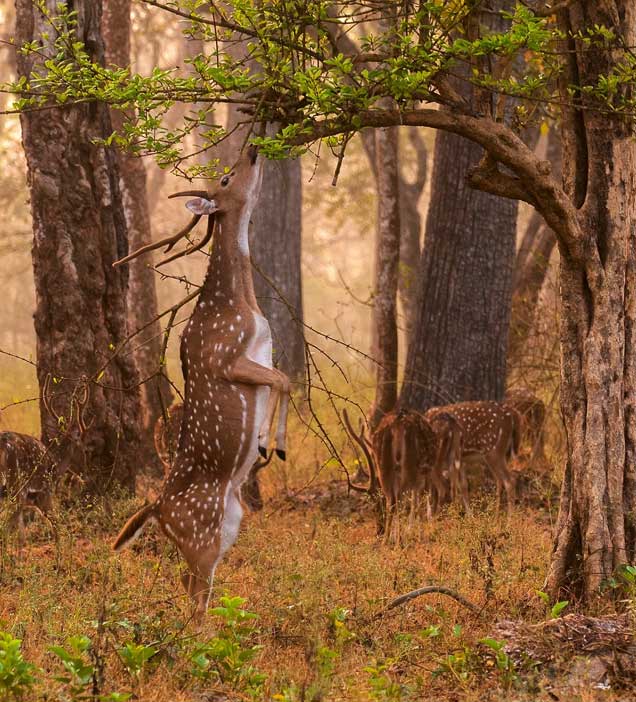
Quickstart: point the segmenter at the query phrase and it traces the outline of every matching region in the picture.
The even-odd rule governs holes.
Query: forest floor
[[[141,501],[123,498],[59,509],[56,540],[46,522],[38,518],[29,527],[28,542],[21,555],[9,535],[0,543],[0,630],[21,641],[23,659],[36,668],[19,667],[14,654],[16,699],[22,691],[26,700],[139,699],[150,702],[233,700],[423,700],[636,700],[613,644],[603,646],[604,662],[599,671],[599,657],[583,657],[576,643],[551,642],[541,628],[533,650],[506,645],[500,621],[524,621],[523,628],[557,618],[565,624],[575,606],[546,602],[539,593],[550,553],[550,535],[555,515],[554,494],[517,507],[509,519],[497,515],[486,498],[469,517],[450,510],[409,537],[400,549],[379,542],[371,509],[358,494],[348,495],[344,482],[325,479],[295,491],[275,486],[275,470],[265,478],[266,505],[262,512],[246,515],[238,542],[218,568],[211,605],[217,608],[199,631],[190,620],[191,608],[179,585],[180,558],[152,526],[130,549],[116,554],[110,549],[115,533]],[[478,606],[477,614],[442,594],[428,594],[389,611],[386,605],[396,596],[431,583],[452,588]],[[0,639],[0,699],[4,675],[6,689],[9,638]],[[615,597],[597,601],[593,615],[614,614]],[[629,630],[621,645],[623,654],[631,645]]]

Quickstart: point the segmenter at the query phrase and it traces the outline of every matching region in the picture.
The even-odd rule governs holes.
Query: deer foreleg
[[[286,460],[286,442],[287,424],[290,396],[289,391],[285,392],[281,390],[279,398],[279,409],[277,429],[275,438],[276,450],[278,457],[282,460]],[[289,387],[289,379],[286,375],[279,371],[284,383]]]
[[[288,398],[290,387],[289,379],[280,371],[263,366],[243,356],[241,356],[225,376],[232,382],[254,385],[269,386],[271,390],[265,417],[259,429],[259,451],[266,451],[269,440],[269,433],[277,403],[281,395]],[[280,413],[286,418],[286,409]]]

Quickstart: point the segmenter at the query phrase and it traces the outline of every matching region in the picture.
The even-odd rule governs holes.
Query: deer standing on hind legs
[[[237,538],[242,515],[240,490],[259,452],[266,456],[270,432],[277,406],[279,413],[275,442],[277,455],[285,459],[286,422],[290,387],[288,377],[272,367],[272,346],[270,329],[257,304],[253,286],[248,241],[249,219],[259,195],[263,167],[255,149],[250,147],[240,157],[234,168],[220,179],[213,192],[191,191],[176,195],[197,195],[185,205],[195,214],[189,225],[175,236],[145,247],[121,260],[119,264],[166,243],[169,249],[191,230],[202,216],[208,216],[207,230],[203,240],[164,260],[161,264],[200,249],[210,240],[215,228],[215,239],[206,277],[195,309],[182,336],[181,357],[185,386],[183,417],[177,453],[158,499],[132,516],[118,535],[113,548],[120,549],[134,538],[148,520],[156,521],[181,552],[190,570],[181,580],[195,604],[195,617],[199,623],[206,613],[215,570],[220,560]]]

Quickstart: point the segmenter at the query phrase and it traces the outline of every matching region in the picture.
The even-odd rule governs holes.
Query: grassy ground
[[[125,692],[147,701],[234,699],[333,700],[414,700],[555,699],[542,686],[532,664],[514,665],[480,640],[492,635],[494,622],[501,619],[540,621],[550,615],[538,594],[550,548],[550,514],[542,508],[518,508],[508,521],[496,516],[486,502],[471,518],[448,512],[399,549],[378,543],[371,513],[362,500],[348,497],[341,483],[322,483],[295,494],[269,499],[263,512],[247,516],[238,542],[218,570],[212,605],[225,604],[225,611],[211,617],[200,632],[189,622],[190,607],[178,584],[179,558],[152,530],[130,550],[115,555],[109,547],[114,534],[139,501],[120,499],[95,505],[76,505],[59,513],[57,543],[41,520],[30,525],[28,546],[20,556],[10,538],[3,541],[0,565],[0,629],[21,640],[24,659],[36,666],[36,681],[24,699],[90,699],[93,692],[109,700],[125,699]],[[442,584],[459,591],[482,609],[478,616],[443,595],[428,595],[390,612],[383,611],[390,598],[425,584]],[[562,699],[596,699],[585,690]],[[238,607],[257,614],[259,618],[243,620]],[[246,604],[220,599],[223,595],[244,598]]]
[[[180,560],[174,549],[151,528],[132,548],[115,555],[110,544],[121,525],[143,500],[121,497],[93,504],[77,502],[58,506],[56,536],[46,522],[37,517],[29,527],[27,547],[19,554],[13,535],[0,528],[0,633],[0,698],[32,700],[100,700],[114,702],[130,697],[150,702],[243,699],[319,702],[323,700],[581,700],[629,700],[621,691],[568,687],[565,691],[531,660],[511,660],[499,647],[494,623],[507,619],[542,622],[552,615],[539,594],[549,557],[559,475],[524,471],[525,497],[509,518],[496,515],[488,495],[476,501],[471,517],[449,510],[432,523],[422,522],[399,549],[386,546],[377,539],[373,511],[359,494],[348,495],[341,474],[336,473],[323,445],[296,415],[292,421],[289,461],[272,465],[263,472],[265,510],[245,517],[238,542],[218,568],[211,605],[216,608],[200,631],[190,622],[191,608],[179,585]],[[426,595],[389,612],[386,607],[393,597],[429,583],[451,587],[479,607],[478,615],[441,594]],[[342,432],[330,425],[330,436],[356,472]],[[599,600],[594,613],[614,611],[610,600]],[[152,495],[159,486],[150,482],[140,485],[140,495]],[[316,398],[320,412],[328,400]]]

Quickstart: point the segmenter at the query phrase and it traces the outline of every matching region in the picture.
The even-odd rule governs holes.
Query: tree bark
[[[375,131],[375,149],[377,180],[377,198],[378,206],[372,322],[372,337],[373,341],[372,356],[376,362],[376,391],[374,403],[370,416],[370,425],[373,430],[386,413],[394,409],[397,398],[397,369],[398,353],[397,308],[398,278],[400,254],[400,222],[398,144],[398,130],[394,127]]]
[[[272,333],[274,365],[285,373],[293,380],[302,380],[305,372],[305,355],[301,252],[302,248],[302,182],[300,160],[266,160],[263,169],[263,179],[260,196],[250,222],[250,253],[254,268],[254,284],[257,301],[264,315],[268,320]],[[239,126],[221,146],[222,159],[226,165],[231,165],[238,151],[244,144],[246,135],[245,128]],[[246,117],[230,106],[226,128],[230,131]],[[269,125],[268,130],[274,131],[274,125]]]
[[[264,164],[263,183],[258,205],[253,214],[250,232],[250,251],[255,268],[254,277],[255,292],[259,304],[272,329],[274,364],[294,380],[303,380],[305,368],[305,354],[303,321],[301,245],[302,239],[302,188],[300,159],[292,160],[269,161]]]
[[[466,181],[469,170],[476,165],[482,154],[480,147],[456,135],[439,132],[436,138],[430,205],[418,284],[420,305],[413,339],[408,351],[404,382],[400,398],[401,405],[423,411],[436,405],[469,400],[502,399],[505,389],[506,359],[515,241],[517,202],[473,190]]]
[[[141,257],[129,262],[128,303],[128,322],[130,332],[145,327],[133,340],[134,358],[141,378],[142,438],[142,463],[153,467],[157,473],[162,473],[162,467],[152,441],[155,422],[171,404],[174,396],[166,375],[165,361],[161,358],[162,336],[161,326],[158,320],[149,324],[157,315],[158,307],[155,274],[147,258]],[[120,150],[118,157],[120,183],[127,226],[130,249],[136,250],[152,241],[151,225],[146,186],[146,170],[141,159]],[[102,26],[107,64],[126,68],[130,63],[130,22],[131,0],[110,0],[105,4],[102,22]],[[113,128],[119,130],[124,123],[124,115],[116,110],[111,110]]]
[[[562,120],[564,183],[578,210],[578,220],[585,257],[581,258],[564,242],[560,242],[562,319],[561,326],[562,377],[561,404],[568,441],[568,454],[553,554],[545,586],[552,597],[577,596],[590,600],[622,564],[633,563],[636,556],[636,291],[636,149],[629,121],[617,115],[596,112],[591,97],[582,97],[584,111],[565,109]],[[562,28],[576,33],[597,24],[612,27],[618,36],[616,47],[594,45],[591,49],[582,42],[570,40],[565,48],[570,50],[565,82],[581,81],[588,85],[614,65],[613,48],[633,45],[636,40],[636,9],[629,0],[577,2],[559,15]]]
[[[113,269],[112,262],[128,252],[127,230],[119,184],[116,156],[112,149],[92,143],[112,133],[108,108],[100,104],[84,104],[23,113],[21,120],[33,219],[33,261],[36,291],[35,325],[37,337],[38,380],[42,388],[49,373],[55,377],[51,407],[68,422],[73,418],[71,399],[86,384],[90,392],[84,417],[88,427],[83,439],[87,458],[84,470],[90,491],[106,492],[114,481],[133,491],[137,464],[140,406],[137,370],[130,354],[112,354],[127,334],[127,269]],[[98,63],[103,62],[103,45],[100,32],[101,1],[77,0],[72,8],[77,11],[77,36]],[[17,0],[16,35],[19,43],[37,40],[52,29],[31,0]],[[58,425],[42,403],[41,412],[43,440],[47,443],[58,434]],[[43,56],[18,56],[19,73],[26,76],[44,60]],[[49,12],[56,15],[57,3],[48,2]]]
[[[409,137],[414,149],[416,160],[416,173],[413,181],[409,183],[401,173],[399,183],[400,213],[400,253],[398,287],[398,292],[404,319],[404,343],[408,350],[416,322],[418,309],[417,278],[421,254],[421,237],[422,223],[418,205],[426,183],[428,167],[428,154],[426,146],[418,129],[408,129]]]

